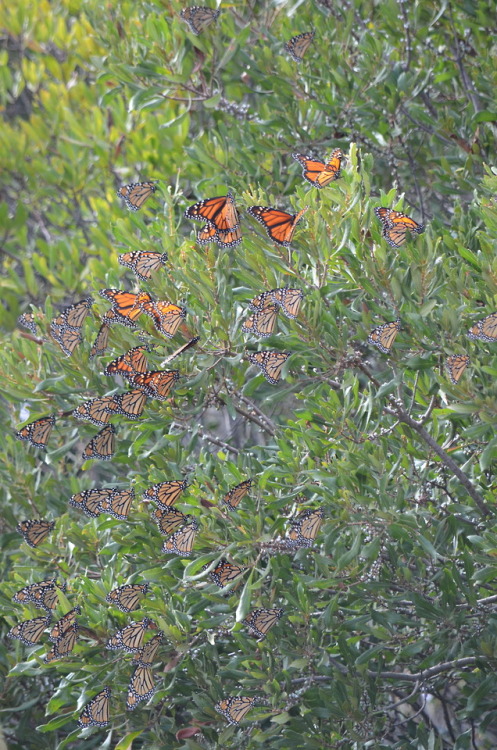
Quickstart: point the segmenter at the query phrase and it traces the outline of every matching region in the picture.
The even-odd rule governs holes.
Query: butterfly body
[[[488,342],[493,342],[497,340],[497,311],[496,313],[492,313],[473,325],[467,333],[467,337],[473,340],[480,340]]]
[[[15,434],[15,437],[20,440],[24,440],[28,442],[33,446],[38,448],[45,449],[49,438],[56,420],[55,415],[50,415],[36,420],[33,422],[25,426]]]
[[[143,391],[150,398],[162,401],[166,400],[175,382],[179,379],[180,375],[178,370],[163,370],[159,371],[150,371],[133,375],[128,378],[130,382],[135,388]]]
[[[152,297],[146,292],[132,293],[110,288],[100,290],[99,295],[109,300],[112,304],[112,309],[104,317],[104,323],[109,325],[120,324],[132,328],[137,327],[135,322],[142,313],[142,304],[148,302],[152,302]]]
[[[141,650],[145,631],[148,627],[150,622],[149,618],[145,618],[141,621],[131,623],[115,633],[109,640],[106,645],[106,649],[115,650],[122,649],[129,653],[135,653]]]
[[[148,281],[154,272],[164,265],[168,259],[168,255],[164,253],[144,251],[133,251],[118,255],[118,262],[122,265],[132,269],[136,276],[142,280]]]
[[[293,60],[299,63],[302,61],[306,52],[313,40],[316,32],[313,30],[308,32],[304,32],[291,38],[284,46],[285,50],[289,53]]]
[[[234,580],[246,570],[246,568],[231,563],[223,557],[209,574],[209,576],[214,583],[222,589]]]
[[[96,726],[101,727],[107,726],[109,722],[109,705],[111,694],[111,689],[106,687],[86,704],[78,720],[78,725],[83,728]]]
[[[142,304],[141,308],[144,313],[151,317],[158,331],[171,339],[175,334],[182,321],[186,316],[186,309],[167,301],[158,301],[156,302],[147,302]]]
[[[251,353],[248,358],[250,362],[258,367],[262,372],[266,380],[271,384],[277,384],[281,379],[281,371],[284,364],[290,355],[289,353],[274,351],[261,351]]]
[[[163,544],[162,551],[179,555],[181,557],[190,557],[195,539],[199,526],[196,520],[192,519],[191,521],[183,526],[179,530],[174,532],[170,538]]]
[[[220,14],[220,10],[214,10],[208,7],[192,6],[182,10],[180,14],[181,18],[188,24],[191,32],[197,36],[209,25],[215,21]]]
[[[239,225],[239,215],[231,192],[226,195],[203,200],[187,208],[185,212],[185,217],[198,221],[205,221],[206,223],[196,236],[200,245],[215,242],[221,247],[234,247],[241,242],[242,237]]]

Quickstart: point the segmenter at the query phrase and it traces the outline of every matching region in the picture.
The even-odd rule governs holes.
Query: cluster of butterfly
[[[133,710],[153,695],[155,688],[152,666],[164,637],[161,630],[144,645],[144,637],[147,629],[156,629],[156,625],[148,618],[130,623],[115,633],[106,644],[106,649],[121,650],[134,654],[134,670],[129,684],[126,705],[128,710]],[[198,524],[191,517],[180,512],[174,505],[188,485],[186,481],[174,480],[153,485],[143,492],[143,499],[156,504],[152,517],[162,535],[171,537],[164,543],[163,551],[188,557],[191,553]],[[8,635],[28,646],[37,644],[51,621],[51,614],[58,602],[58,588],[64,592],[67,587],[54,579],[26,586],[14,595],[13,601],[23,604],[30,603],[45,610],[46,616],[24,621],[12,628]],[[68,502],[92,518],[105,511],[120,519],[127,518],[134,495],[134,491],[121,491],[116,488],[87,490],[73,495]],[[292,521],[286,538],[281,541],[281,546],[291,549],[313,546],[324,516],[323,508],[302,510]],[[81,614],[81,608],[75,607],[54,624],[49,636],[54,645],[45,658],[45,664],[69,655],[75,646],[78,634],[77,616]],[[124,584],[106,594],[106,601],[125,613],[135,611],[141,604],[141,599],[148,591],[149,583]],[[80,727],[106,726],[109,722],[110,687],[106,686],[84,707],[78,722]],[[256,608],[246,616],[243,623],[258,640],[264,639],[269,631],[282,617],[284,610],[279,608]],[[230,724],[238,724],[257,699],[240,696],[230,696],[216,703],[215,709],[225,717]],[[235,580],[248,569],[222,557],[210,571],[210,565],[203,566],[211,581],[222,589]],[[230,489],[222,498],[227,511],[235,511],[252,486],[252,480],[248,479]],[[27,542],[35,548],[46,537],[27,533]]]

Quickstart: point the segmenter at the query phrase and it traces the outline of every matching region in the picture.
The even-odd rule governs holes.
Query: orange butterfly
[[[156,523],[161,534],[166,536],[176,531],[187,523],[190,516],[188,516],[176,509],[171,507],[162,508],[158,507],[153,511],[152,518]]]
[[[105,426],[108,422],[111,416],[117,412],[118,406],[114,396],[107,396],[99,398],[94,398],[85,402],[73,410],[72,414],[76,419],[81,420],[88,421],[97,426]]]
[[[134,710],[140,702],[148,700],[152,697],[155,689],[153,674],[148,665],[138,665],[132,675],[128,688],[128,692],[126,706],[128,710]]]
[[[196,534],[199,528],[199,526],[196,520],[192,519],[190,523],[187,524],[177,531],[163,544],[162,551],[176,554],[182,557],[187,557],[191,554]]]
[[[214,707],[216,711],[224,716],[230,725],[239,725],[239,722],[243,719],[255,702],[256,698],[240,697],[231,696],[216,703]]]
[[[117,413],[132,420],[137,420],[143,412],[148,395],[138,388],[125,393],[116,395],[114,398],[117,406]]]
[[[265,338],[271,336],[274,330],[279,310],[279,306],[275,304],[270,304],[253,313],[244,323],[242,327],[242,332],[251,334],[256,337]]]
[[[299,63],[301,62],[315,35],[315,30],[302,33],[291,38],[284,46],[285,49],[295,61]]]
[[[111,689],[106,687],[86,704],[78,720],[78,725],[83,728],[92,726],[103,727],[107,726],[109,722],[109,705],[111,694]]]
[[[260,608],[252,611],[243,621],[256,636],[260,641],[266,637],[268,631],[277,623],[284,613],[284,610],[275,608],[271,609]]]
[[[145,631],[149,626],[150,618],[145,618],[139,622],[134,622],[117,631],[110,639],[106,645],[106,649],[114,650],[123,649],[129,653],[137,652],[142,648]]]
[[[293,215],[273,208],[260,206],[252,206],[248,208],[248,212],[265,227],[268,235],[273,242],[286,247],[290,245],[296,226],[308,209],[308,206]]]
[[[67,631],[57,639],[49,653],[45,656],[44,661],[46,663],[50,663],[53,661],[66,656],[71,653],[76,643],[78,632],[78,625],[74,622]]]
[[[164,633],[160,630],[155,636],[148,641],[141,651],[136,653],[133,658],[135,663],[136,663],[140,666],[147,667],[153,664],[158,650],[164,638]]]
[[[223,500],[226,504],[228,506],[228,510],[232,511],[236,509],[240,502],[245,496],[249,491],[252,485],[253,481],[251,478],[242,482],[233,488],[224,496]]]
[[[127,520],[130,508],[135,495],[134,490],[120,490],[117,488],[113,488],[110,495],[102,499],[100,503],[100,509],[102,512],[106,512],[118,520]]]
[[[397,248],[403,245],[408,232],[420,233],[424,232],[424,225],[419,224],[403,213],[384,207],[378,207],[374,209],[376,215],[380,220],[382,224],[382,235],[391,246]]]
[[[272,384],[277,384],[281,378],[281,371],[284,364],[290,355],[289,353],[274,351],[260,351],[250,354],[248,358],[250,362],[260,368],[267,381]]]
[[[242,238],[239,226],[239,215],[235,206],[234,197],[231,192],[227,195],[203,200],[189,207],[185,212],[185,217],[199,221],[206,221],[207,223],[199,232],[197,238],[201,245],[213,241],[222,247],[233,247],[239,244]]]
[[[45,540],[48,535],[55,527],[55,522],[50,522],[41,519],[39,520],[26,520],[18,523],[16,529],[23,537],[26,542],[30,547],[35,548]]]
[[[56,642],[70,630],[74,624],[77,616],[81,614],[81,608],[78,606],[68,612],[54,624],[49,636],[49,640]]]
[[[109,488],[101,489],[94,488],[96,489],[86,490],[72,495],[68,501],[71,506],[81,510],[88,516],[92,518],[98,517],[102,511],[102,502],[105,500],[109,500],[112,496],[113,490]]]
[[[136,211],[140,209],[144,203],[156,190],[156,182],[141,182],[128,184],[120,187],[117,192],[117,196],[124,199],[125,203],[129,210]]]
[[[224,587],[234,580],[246,570],[246,568],[230,563],[226,558],[222,558],[215,567],[209,574],[209,576],[216,585],[222,588]],[[207,565],[203,567],[209,567]]]
[[[192,33],[198,35],[210,24],[217,19],[220,14],[220,10],[214,10],[208,7],[191,6],[182,10],[180,14],[181,18],[186,21]]]
[[[81,327],[93,303],[92,298],[87,298],[66,308],[50,323],[50,331],[52,336],[67,356],[71,356],[76,347],[82,340]]]
[[[490,314],[473,325],[466,335],[469,338],[473,340],[480,340],[488,342],[493,342],[497,340],[497,312]]]
[[[115,452],[115,447],[116,443],[115,436],[115,429],[112,424],[107,425],[88,443],[83,452],[83,460],[92,459],[111,460]]]
[[[146,372],[148,364],[146,354],[149,349],[145,346],[138,346],[129,350],[124,354],[111,361],[106,367],[103,374],[107,376],[118,374],[125,378],[137,373],[142,373]]]
[[[293,158],[300,163],[303,168],[302,175],[305,179],[315,187],[321,189],[341,177],[341,163],[344,155],[341,149],[337,147],[332,153],[328,162],[326,163],[312,157],[297,153],[292,154]]]
[[[57,583],[56,578],[51,580],[43,581],[26,586],[14,595],[13,601],[25,604],[28,602],[32,603],[35,607],[43,609],[49,613],[57,606],[58,598],[58,594],[56,586],[65,592],[66,585]]]
[[[314,541],[318,533],[324,517],[323,508],[318,508],[314,510],[308,509],[301,512],[291,523],[292,527],[288,534],[287,541],[288,546],[293,548],[306,547],[312,547]]]
[[[133,611],[139,607],[140,603],[140,595],[143,595],[147,593],[149,588],[149,583],[143,584],[134,584],[124,585],[112,590],[107,594],[106,599],[107,602],[114,605],[121,611],[125,613]]]
[[[104,318],[104,323],[112,325],[118,323],[132,328],[136,327],[135,321],[142,313],[142,309],[141,305],[146,302],[151,302],[152,298],[149,293],[143,292],[136,294],[110,288],[106,289],[100,290],[99,295],[111,301],[112,305],[111,316],[108,312]]]
[[[128,267],[133,270],[137,277],[145,281],[150,279],[153,272],[164,266],[169,256],[165,253],[142,251],[134,251],[118,255],[118,262],[122,265]]]
[[[98,331],[97,336],[91,348],[90,353],[90,360],[96,356],[100,356],[104,354],[107,348],[110,328],[108,324],[103,323]]]
[[[142,311],[153,319],[155,326],[159,332],[164,334],[167,338],[172,338],[175,334],[182,321],[186,316],[186,309],[166,301],[158,301],[156,302],[146,302],[141,305]]]
[[[52,430],[56,420],[54,415],[40,418],[26,425],[14,435],[17,439],[27,441],[35,447],[45,449]]]
[[[392,322],[383,324],[374,328],[368,336],[368,342],[378,348],[382,353],[389,354],[398,332],[401,328],[401,322],[399,318],[398,320]]]
[[[19,639],[23,644],[28,646],[35,645],[40,639],[50,622],[50,617],[40,617],[21,622],[10,630],[6,636],[10,638]]]
[[[453,384],[457,385],[466,368],[470,362],[469,356],[455,354],[449,356],[446,361],[446,366],[450,379]]]
[[[159,483],[153,485],[146,490],[143,495],[145,500],[152,500],[157,503],[158,507],[166,510],[174,504],[183,491],[187,488],[188,484],[186,480],[182,481],[176,480]]]
[[[174,384],[180,377],[178,370],[164,370],[160,371],[151,371],[143,373],[139,373],[131,376],[128,379],[135,388],[143,391],[150,398],[162,401],[166,400]]]

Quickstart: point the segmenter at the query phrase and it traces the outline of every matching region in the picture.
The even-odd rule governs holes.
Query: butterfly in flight
[[[186,480],[181,481],[176,480],[151,485],[143,494],[143,498],[150,501],[151,500],[157,503],[158,507],[166,510],[175,503],[183,491],[187,488],[188,484]]]
[[[177,531],[163,544],[162,551],[176,554],[182,557],[186,557],[190,556],[199,526],[196,520],[192,519],[189,523],[184,526]]]
[[[109,710],[111,691],[110,687],[106,687],[86,704],[78,720],[78,725],[83,728],[96,726],[97,727],[106,727],[109,723]]]
[[[115,453],[116,443],[115,435],[116,431],[112,424],[108,424],[96,435],[90,441],[85,448],[82,455],[84,460],[90,459],[111,460]]]
[[[40,418],[26,425],[14,435],[19,440],[25,440],[35,447],[45,449],[49,438],[56,420],[54,415]]]
[[[255,702],[255,698],[232,696],[217,702],[214,707],[216,711],[224,716],[230,725],[238,725],[243,719]]]
[[[149,618],[145,618],[141,621],[132,623],[117,631],[110,639],[106,645],[106,648],[112,650],[124,649],[126,652],[131,653],[137,652],[142,648],[145,631],[148,627],[150,622]]]
[[[293,60],[299,63],[301,62],[306,52],[313,40],[315,35],[315,30],[302,33],[291,38],[284,46],[285,50],[289,53]]]
[[[142,702],[150,699],[154,693],[155,687],[153,675],[152,671],[149,666],[140,664],[135,668],[128,687],[128,692],[126,704],[127,710],[133,710]]]
[[[226,558],[222,558],[215,567],[209,574],[209,576],[214,583],[221,588],[223,588],[234,580],[246,570],[246,567],[242,567],[229,562]],[[209,567],[207,565],[203,567]]]
[[[308,209],[308,206],[295,214],[291,214],[273,208],[260,206],[250,206],[247,211],[264,226],[268,235],[273,242],[285,247],[289,247],[296,227],[299,222]]]
[[[493,342],[497,340],[497,311],[496,313],[492,313],[474,324],[467,333],[467,337],[473,340],[480,340],[488,342]]]
[[[97,426],[105,426],[113,414],[117,413],[118,407],[114,396],[106,396],[104,397],[98,397],[84,402],[72,412],[72,416],[79,420],[88,421]]]
[[[97,336],[91,347],[89,358],[92,359],[97,356],[102,356],[105,352],[108,346],[108,343],[110,327],[107,323],[103,323],[98,331]]]
[[[54,624],[50,632],[49,639],[54,642],[56,642],[72,628],[76,621],[76,617],[81,614],[81,608],[78,606],[68,612]]]
[[[168,259],[168,255],[165,253],[146,251],[134,251],[118,255],[118,263],[133,270],[136,276],[142,280],[148,281],[154,272],[164,265]]]
[[[123,199],[128,209],[134,211],[138,211],[149,197],[157,190],[156,182],[148,181],[128,184],[120,187],[117,192],[117,196]]]
[[[143,303],[152,301],[152,297],[146,292],[141,292],[136,294],[110,288],[101,290],[98,294],[112,302],[112,309],[104,317],[104,323],[109,325],[120,324],[132,328],[136,327],[135,320],[143,313],[142,306]]]
[[[466,368],[470,362],[470,358],[466,355],[455,354],[449,356],[446,361],[446,366],[451,382],[455,385],[457,385]]]
[[[280,381],[282,368],[284,364],[291,354],[287,353],[275,351],[260,351],[249,354],[248,358],[250,362],[260,368],[266,380],[271,384],[276,384]]]
[[[14,627],[7,633],[7,637],[20,640],[23,644],[28,646],[35,645],[40,639],[50,622],[50,617],[38,617],[33,619],[27,620],[20,623]]]
[[[313,186],[320,189],[340,178],[341,174],[341,163],[344,156],[341,148],[337,148],[332,151],[330,158],[327,163],[309,156],[298,153],[293,153],[292,157],[302,165],[302,176]]]
[[[415,233],[420,233],[424,232],[424,225],[419,224],[405,214],[385,207],[377,207],[374,209],[376,216],[380,219],[382,226],[382,235],[391,246],[397,248],[401,247],[404,243],[408,232]]]
[[[57,606],[58,596],[57,587],[63,591],[66,589],[66,585],[57,583],[56,579],[51,579],[28,585],[16,593],[12,601],[24,604],[30,602],[36,607],[43,609],[49,614]]]
[[[182,321],[186,316],[186,309],[167,301],[157,301],[155,302],[146,302],[141,305],[142,311],[152,319],[158,331],[169,338],[173,337],[178,329]]]
[[[315,509],[307,509],[298,514],[296,518],[291,523],[291,528],[287,536],[287,544],[289,548],[312,547],[312,546],[323,521],[324,515],[322,507]]]
[[[45,540],[48,535],[55,527],[55,523],[40,519],[34,520],[26,520],[18,523],[16,529],[23,537],[26,542],[30,547],[35,548]]]
[[[214,10],[208,7],[192,6],[182,10],[180,14],[181,18],[187,23],[192,33],[198,35],[209,25],[217,19],[220,14],[220,10]]]
[[[251,478],[242,482],[231,489],[226,494],[223,499],[224,503],[226,504],[229,511],[234,511],[237,507],[242,499],[247,495],[252,485],[253,481]]]
[[[93,303],[92,297],[83,300],[63,309],[55,319],[50,322],[50,331],[52,336],[67,356],[71,356],[78,344],[82,341],[81,328],[88,314]]]
[[[284,613],[284,609],[274,608],[270,609],[260,608],[252,611],[242,622],[257,636],[258,640],[263,640],[266,636],[269,630],[277,623]]]
[[[33,312],[27,312],[20,315],[17,320],[17,323],[23,327],[27,328],[32,333],[37,336],[37,327],[34,316]]]
[[[377,347],[382,353],[389,354],[398,332],[401,328],[401,322],[399,318],[395,321],[383,324],[374,328],[369,335],[367,339],[369,343]]]
[[[203,200],[187,208],[185,212],[186,217],[194,220],[207,222],[197,235],[198,244],[206,244],[214,241],[221,247],[236,247],[241,241],[242,237],[239,225],[239,215],[231,192],[226,195]]]
[[[143,584],[133,584],[123,585],[114,589],[107,594],[106,599],[107,602],[114,605],[121,611],[125,613],[128,613],[135,610],[140,606],[141,596],[147,593],[149,588],[149,583]]]

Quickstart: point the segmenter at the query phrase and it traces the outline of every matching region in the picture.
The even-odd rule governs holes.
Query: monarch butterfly
[[[66,584],[58,584],[55,578],[47,581],[43,581],[26,586],[15,594],[13,598],[13,602],[24,603],[31,602],[35,607],[45,609],[48,613],[57,606],[58,596],[56,586],[65,592]]]
[[[239,722],[243,719],[255,702],[256,698],[240,697],[231,696],[216,703],[214,707],[216,711],[224,716],[230,725],[239,725]]]
[[[118,520],[127,520],[130,508],[135,495],[134,490],[119,490],[115,487],[112,491],[110,496],[102,499],[100,503],[100,510],[109,514]]]
[[[234,580],[242,573],[246,570],[246,568],[230,563],[227,559],[222,558],[214,569],[209,574],[209,576],[216,585],[222,588],[224,587]]]
[[[185,211],[185,217],[199,221],[205,221],[209,224],[215,227],[217,231],[230,231],[239,225],[239,215],[235,205],[233,193],[229,192],[226,196],[221,196],[203,200],[189,207]]]
[[[93,303],[92,298],[87,298],[66,308],[53,320],[51,321],[50,330],[52,336],[67,356],[71,356],[77,346],[82,340],[81,327]]]
[[[469,356],[465,355],[459,355],[455,354],[449,356],[446,361],[446,366],[450,379],[453,384],[457,385],[466,368],[470,362]]]
[[[166,536],[176,531],[180,528],[185,525],[190,517],[176,509],[171,507],[167,507],[165,508],[156,508],[152,515],[152,519],[156,523],[161,534]]]
[[[108,342],[110,327],[107,323],[103,323],[98,331],[97,336],[91,348],[89,357],[91,359],[97,356],[102,356],[105,352],[108,346]]]
[[[401,328],[401,322],[399,318],[395,321],[383,324],[374,328],[369,335],[367,341],[371,344],[377,347],[382,353],[389,354],[398,332]]]
[[[273,208],[258,206],[250,206],[247,211],[264,226],[268,235],[273,242],[286,247],[290,245],[296,226],[308,209],[308,207],[306,207],[294,215]]]
[[[81,609],[78,605],[67,613],[55,623],[50,633],[49,638],[52,641],[56,642],[70,630],[75,623],[76,619],[76,616],[81,614]]]
[[[141,292],[137,294],[111,288],[100,290],[99,295],[111,301],[113,316],[105,316],[104,321],[108,324],[121,324],[128,327],[135,328],[136,326],[135,321],[142,313],[141,305],[146,302],[152,302],[152,297],[146,292]]]
[[[252,314],[244,323],[242,327],[242,332],[254,335],[255,337],[264,338],[271,336],[274,330],[279,310],[279,306],[275,304],[270,304],[265,307],[252,313]]]
[[[424,231],[424,225],[419,224],[403,213],[384,207],[378,207],[374,209],[376,215],[380,220],[382,224],[382,235],[391,246],[397,248],[403,245],[408,232],[421,233]]]
[[[281,378],[281,371],[284,364],[290,355],[290,353],[287,353],[275,351],[261,351],[250,354],[248,358],[251,363],[259,367],[267,381],[272,384],[277,384]]]
[[[301,62],[315,35],[315,30],[302,33],[293,37],[284,45],[284,49],[289,53],[293,60],[299,63]]]
[[[287,540],[288,546],[293,548],[306,547],[312,547],[314,541],[321,526],[324,515],[322,507],[313,510],[309,509],[303,510],[291,523],[291,529],[288,534]]]
[[[182,557],[186,557],[190,556],[199,526],[195,519],[190,522],[177,531],[163,544],[162,551],[176,554]]]
[[[125,393],[116,395],[114,398],[117,406],[117,411],[120,415],[128,418],[132,420],[137,420],[143,412],[147,397],[146,393],[138,389],[135,389]]]
[[[116,431],[113,425],[109,424],[104,427],[97,435],[92,438],[85,448],[82,455],[84,460],[90,459],[111,460],[115,452],[115,443],[116,445],[115,435]]]
[[[128,687],[128,692],[126,706],[128,710],[134,710],[140,702],[148,700],[152,697],[155,689],[153,674],[149,666],[138,665],[133,674]]]
[[[149,618],[145,618],[141,621],[131,623],[115,633],[106,645],[106,649],[113,650],[123,649],[129,653],[133,653],[138,651],[142,648],[145,631],[148,627],[150,622]]]
[[[266,637],[267,633],[279,620],[282,617],[284,610],[275,608],[273,609],[260,608],[252,611],[243,621],[255,634],[260,641]]]
[[[147,302],[141,305],[142,311],[153,319],[155,326],[159,332],[170,338],[174,336],[183,319],[186,317],[186,309],[166,301],[158,301],[156,302]]]
[[[237,246],[242,240],[242,235],[240,226],[237,226],[232,229],[224,231],[218,229],[215,239],[217,245],[222,248],[228,248]]]
[[[90,489],[72,495],[68,502],[73,507],[80,509],[88,516],[92,518],[98,517],[102,511],[101,502],[107,500],[112,496],[112,489]]]
[[[245,496],[249,491],[252,485],[252,479],[249,479],[242,482],[236,486],[229,490],[229,492],[225,495],[223,499],[224,503],[228,506],[228,510],[232,511],[236,509],[240,502]]]
[[[341,164],[344,155],[341,149],[337,148],[332,151],[329,161],[325,163],[318,159],[298,153],[293,153],[292,157],[302,165],[302,176],[311,184],[315,187],[321,189],[341,177]]]
[[[24,621],[15,626],[7,633],[7,637],[20,640],[23,644],[28,646],[35,645],[40,639],[50,622],[50,617],[39,617]]]
[[[102,691],[97,694],[93,699],[86,704],[78,720],[78,725],[83,728],[94,726],[101,727],[107,726],[109,722],[109,705],[111,694],[111,688],[105,687]]]
[[[181,18],[187,23],[192,33],[198,35],[210,24],[217,19],[220,14],[220,10],[216,11],[208,7],[191,6],[182,10],[180,14]]]
[[[471,339],[476,340],[480,340],[489,342],[493,342],[497,340],[497,313],[491,313],[491,314],[477,322],[472,326],[466,335]]]
[[[149,583],[143,584],[134,584],[124,585],[112,590],[107,594],[106,599],[107,602],[114,605],[122,612],[127,613],[136,610],[140,605],[140,594],[143,595],[147,593],[149,588]]]
[[[78,635],[78,627],[76,623],[73,623],[65,633],[56,640],[51,650],[47,654],[44,659],[44,663],[50,663],[53,661],[66,656],[73,651]]]
[[[37,419],[33,422],[26,425],[14,435],[18,439],[28,441],[32,446],[45,449],[52,430],[56,420],[55,415],[51,415]]]
[[[156,191],[156,182],[141,182],[128,184],[120,187],[117,192],[118,197],[123,198],[128,209],[134,211],[138,211],[149,197]]]
[[[26,542],[30,547],[35,548],[45,540],[48,535],[55,527],[55,522],[49,522],[41,519],[39,520],[26,520],[17,524],[16,529],[23,537]]]
[[[216,229],[214,225],[207,223],[197,234],[197,240],[200,245],[207,244],[211,242],[216,242],[218,238],[218,234]]]
[[[105,426],[112,415],[117,412],[118,406],[113,396],[106,396],[104,397],[99,397],[86,401],[77,408],[73,410],[72,414],[76,419],[81,420],[88,421],[97,426]]]
[[[181,346],[171,354],[167,356],[161,364],[163,366],[170,361],[182,353],[196,344],[200,340],[200,336],[196,336]]]
[[[269,293],[274,302],[279,305],[284,315],[292,320],[297,317],[299,312],[301,303],[304,295],[300,289],[286,287],[273,290]]]
[[[164,266],[169,257],[166,253],[152,252],[135,251],[118,255],[118,263],[133,270],[137,277],[145,281],[150,279],[153,272]]]
[[[136,388],[142,390],[145,394],[151,398],[163,401],[167,398],[174,384],[180,377],[178,370],[164,370],[160,371],[152,371],[136,374],[128,378],[131,384]]]
[[[103,374],[107,376],[118,374],[125,378],[132,374],[140,372],[146,372],[148,364],[146,354],[149,349],[145,346],[138,346],[129,350],[124,354],[111,361],[106,367]]]
[[[27,328],[29,330],[35,335],[37,334],[37,326],[35,322],[34,314],[31,312],[27,312],[20,315],[17,320],[17,323],[23,327]]]
[[[135,654],[134,660],[139,666],[147,667],[154,663],[155,657],[160,645],[163,642],[164,634],[161,630],[152,639],[148,641],[141,651]]]
[[[173,505],[181,494],[188,486],[188,482],[185,480],[181,481],[177,480],[155,484],[148,488],[143,494],[144,499],[156,502],[159,508],[166,509]]]

